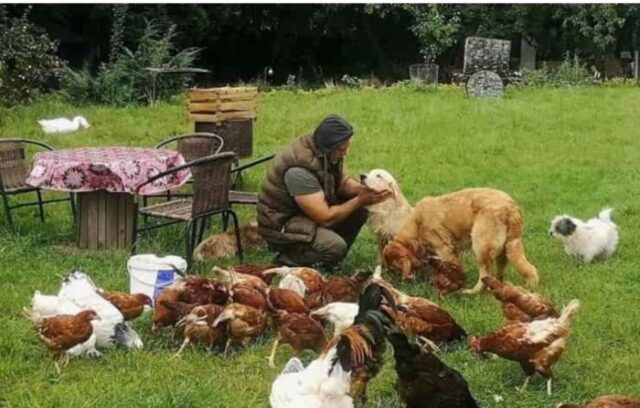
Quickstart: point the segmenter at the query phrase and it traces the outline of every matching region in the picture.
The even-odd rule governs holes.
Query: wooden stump
[[[133,195],[125,193],[112,193],[102,190],[94,192],[78,193],[78,218],[77,231],[78,247],[85,249],[97,250],[118,249],[129,249],[132,244],[135,213]]]

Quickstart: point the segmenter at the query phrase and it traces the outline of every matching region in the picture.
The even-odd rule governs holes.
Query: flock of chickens
[[[235,342],[244,345],[266,332],[271,324],[276,334],[269,362],[273,367],[277,345],[289,344],[295,357],[304,350],[313,350],[319,356],[305,368],[297,357],[291,358],[272,386],[270,401],[273,408],[320,407],[344,408],[358,406],[366,401],[367,386],[381,370],[388,341],[394,351],[398,395],[409,408],[472,408],[478,406],[461,374],[444,364],[436,355],[443,344],[461,341],[467,333],[447,311],[428,299],[406,295],[383,278],[380,266],[374,271],[359,271],[350,277],[325,277],[316,269],[243,264],[227,269],[214,267],[212,277],[188,276],[163,290],[154,302],[145,295],[106,291],[96,286],[88,275],[81,271],[75,271],[65,278],[56,297],[35,293],[31,309],[25,309],[45,345],[56,355],[65,359],[85,354],[94,357],[101,356],[96,347],[124,346],[130,348],[142,348],[142,341],[126,320],[135,319],[154,303],[152,331],[171,326],[185,338],[173,359],[189,345],[199,343],[209,348],[223,345],[225,354]],[[548,392],[551,393],[552,368],[565,350],[573,318],[581,305],[575,299],[559,312],[548,299],[509,283],[488,276],[483,283],[501,304],[506,323],[501,329],[482,337],[472,336],[469,343],[473,352],[482,357],[490,353],[519,363],[527,376],[522,391],[535,372],[547,379]],[[324,327],[330,323],[334,332],[328,336]],[[636,407],[640,405],[601,405],[609,407]],[[279,284],[271,286],[275,278]]]

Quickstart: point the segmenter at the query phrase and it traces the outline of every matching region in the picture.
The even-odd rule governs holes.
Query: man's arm
[[[345,175],[338,190],[338,195],[343,198],[349,199],[354,197],[358,195],[362,190],[366,188],[366,187],[352,178]]]
[[[356,196],[341,204],[328,206],[324,192],[320,192],[304,195],[300,195],[293,197],[300,208],[312,221],[321,226],[327,228],[331,227],[339,223],[345,219],[358,209],[362,207],[380,202],[391,196],[389,191],[379,193],[366,188],[359,191]]]

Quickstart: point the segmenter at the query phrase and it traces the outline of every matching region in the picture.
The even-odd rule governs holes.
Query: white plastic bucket
[[[130,257],[127,263],[127,267],[130,277],[130,293],[143,293],[153,299],[154,303],[156,299],[165,288],[175,282],[182,279],[178,272],[184,272],[187,267],[186,261],[182,257],[174,256],[158,257],[152,254],[143,254]]]

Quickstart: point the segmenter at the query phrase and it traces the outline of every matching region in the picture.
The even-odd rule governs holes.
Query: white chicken
[[[40,291],[35,291],[34,295],[32,299],[31,309],[25,308],[25,312],[32,321],[36,322],[42,319],[58,315],[75,315],[83,310],[77,306],[71,301],[50,295],[42,295]],[[99,358],[103,356],[96,348],[96,344],[97,338],[95,332],[96,328],[100,321],[93,320],[92,325],[95,331],[91,335],[88,340],[69,349],[65,352],[71,357],[76,357],[81,355],[85,355],[95,358]]]
[[[299,278],[294,275],[286,275],[279,283],[278,287],[282,289],[288,289],[293,291],[297,293],[300,297],[304,298],[307,290],[305,283]]]
[[[350,372],[345,371],[339,362],[337,354],[337,347],[333,348],[313,361],[305,369],[299,359],[293,358],[287,363],[283,371],[276,379],[272,385],[270,403],[272,408],[298,408],[302,407],[309,408],[353,408],[353,399],[349,396],[350,386]]]
[[[60,118],[48,120],[39,120],[38,122],[44,132],[48,134],[63,133],[69,133],[77,131],[81,127],[86,129],[90,127],[89,123],[84,117],[80,116],[76,116],[72,120],[65,118]]]
[[[116,307],[97,293],[97,287],[84,272],[78,270],[73,272],[64,279],[58,297],[72,302],[82,310],[90,309],[95,311],[101,319],[94,328],[94,333],[96,334],[98,346],[105,347],[110,347],[118,345],[133,349],[141,349],[143,344],[140,338],[133,328],[124,322],[124,317]]]
[[[359,308],[358,304],[354,303],[340,302],[333,302],[311,312],[310,317],[319,317],[325,319],[330,323],[334,325],[334,337],[340,334],[344,330],[353,324],[356,316],[358,314]]]

